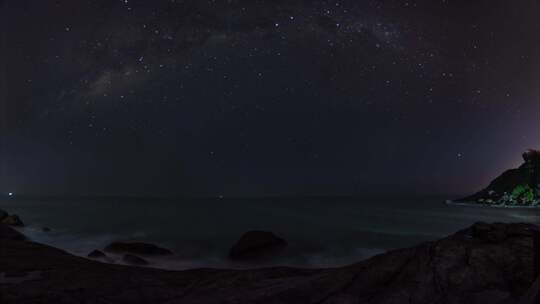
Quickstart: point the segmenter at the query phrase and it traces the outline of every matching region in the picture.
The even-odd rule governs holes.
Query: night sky
[[[421,0],[417,1],[187,0],[0,0],[0,191],[50,195],[318,195],[399,194],[456,194],[478,190],[503,170],[520,164],[521,152],[527,148],[540,148],[540,3],[535,0]]]

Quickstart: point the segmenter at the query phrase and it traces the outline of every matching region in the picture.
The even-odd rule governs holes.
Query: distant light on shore
[[[14,194],[15,193],[10,192],[9,191],[8,196],[12,197]]]

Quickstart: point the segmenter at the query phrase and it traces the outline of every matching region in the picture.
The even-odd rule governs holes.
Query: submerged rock
[[[119,253],[127,253],[145,255],[170,255],[174,253],[167,249],[159,247],[155,245],[146,243],[136,242],[113,242],[105,248],[105,251]]]
[[[149,263],[145,260],[137,256],[131,254],[127,254],[123,256],[122,260],[127,263],[129,264],[136,265],[148,265]]]
[[[2,223],[8,225],[13,226],[17,226],[21,227],[25,225],[24,224],[20,218],[16,215],[12,214],[13,215],[9,215],[2,220]]]
[[[42,230],[44,232],[49,232],[52,230],[48,227],[43,227]]]
[[[101,251],[97,250],[95,250],[91,252],[88,255],[89,258],[105,258],[106,256],[106,254]]]
[[[278,253],[288,245],[285,240],[275,235],[274,233],[265,231],[249,231],[243,235],[231,249],[229,253],[229,257],[234,260],[248,260],[269,257]]]

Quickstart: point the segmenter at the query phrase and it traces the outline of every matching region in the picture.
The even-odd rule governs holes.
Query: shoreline
[[[493,205],[483,204],[471,202],[450,200],[447,200],[443,203],[449,206],[460,206],[471,207],[482,208],[503,209],[519,209],[532,210],[536,209],[540,210],[540,206],[520,206],[498,205]]]
[[[197,268],[242,269],[262,266],[271,267],[283,266],[316,269],[330,267],[342,267],[387,251],[413,246],[421,242],[439,239],[455,231],[468,227],[478,220],[489,222],[537,222],[539,213],[531,208],[515,209],[450,201],[450,205],[459,205],[468,207],[450,207],[441,203],[445,197],[437,200],[428,200],[421,204],[405,203],[382,205],[377,205],[375,209],[368,203],[363,213],[374,212],[380,216],[389,216],[397,219],[401,230],[391,226],[387,231],[378,226],[363,224],[363,216],[353,218],[360,227],[352,226],[353,222],[347,222],[347,229],[336,230],[327,237],[342,238],[348,241],[320,242],[325,246],[315,247],[309,245],[316,244],[315,236],[325,230],[317,227],[315,221],[312,227],[319,230],[311,230],[306,236],[306,245],[293,233],[278,229],[277,233],[285,237],[290,243],[291,250],[260,265],[256,264],[247,265],[229,260],[227,254],[232,245],[246,230],[228,233],[225,237],[216,238],[219,242],[211,243],[215,239],[200,237],[201,244],[210,244],[215,247],[208,249],[199,244],[174,238],[177,234],[166,231],[162,234],[155,233],[160,226],[146,224],[136,227],[136,233],[130,232],[132,228],[124,226],[120,229],[109,222],[107,228],[87,233],[78,226],[68,226],[69,221],[59,221],[58,214],[72,216],[73,212],[63,212],[73,209],[72,205],[58,205],[63,209],[51,214],[41,205],[33,204],[26,209],[16,205],[6,205],[4,209],[19,213],[28,226],[19,230],[35,241],[65,250],[73,254],[86,258],[88,254],[95,250],[102,250],[113,241],[137,241],[155,244],[173,250],[176,255],[167,257],[151,257],[146,260],[151,264],[146,267],[163,269],[182,270]],[[340,209],[337,218],[341,219],[344,212],[353,208],[363,211],[364,205],[358,204],[344,204],[348,208]],[[123,264],[119,255],[112,257],[112,263]],[[52,232],[45,232],[41,229],[46,226],[52,227]],[[194,229],[194,237],[201,236]],[[490,209],[472,209],[472,208],[490,207]],[[439,219],[444,222],[437,226]],[[272,230],[276,227],[272,226],[268,230]],[[192,253],[197,252],[198,256]]]

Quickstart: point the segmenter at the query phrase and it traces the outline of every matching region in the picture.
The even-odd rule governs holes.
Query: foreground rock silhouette
[[[184,303],[212,304],[223,303],[312,303],[332,304],[341,303],[376,303],[381,304],[400,303],[425,304],[440,303],[444,304],[467,303],[514,303],[529,287],[533,280],[533,249],[532,230],[535,226],[527,224],[487,224],[479,223],[441,240],[424,243],[414,247],[392,251],[346,267],[327,269],[299,269],[282,267],[247,270],[230,270],[198,269],[183,271],[172,271],[107,264],[71,255],[58,249],[13,237],[13,228],[0,225],[0,303]]]
[[[3,224],[0,224],[0,241],[3,240],[23,241],[27,238],[21,233]]]

